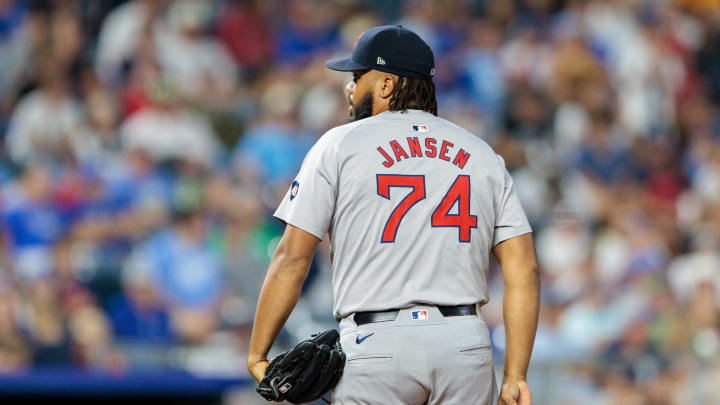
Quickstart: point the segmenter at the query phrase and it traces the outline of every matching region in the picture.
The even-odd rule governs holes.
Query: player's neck
[[[374,116],[389,110],[389,106],[387,102],[383,103],[374,103],[373,106],[373,113],[372,115]]]

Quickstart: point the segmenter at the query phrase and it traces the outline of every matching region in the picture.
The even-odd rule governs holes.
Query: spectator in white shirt
[[[27,94],[20,100],[11,117],[6,140],[7,149],[12,160],[18,163],[37,158],[62,159],[72,153],[72,145],[80,141],[77,137],[82,136],[78,130],[83,121],[81,109],[70,93],[68,87],[68,82],[64,69],[59,69],[52,59],[43,64],[43,71],[41,75],[41,87]]]

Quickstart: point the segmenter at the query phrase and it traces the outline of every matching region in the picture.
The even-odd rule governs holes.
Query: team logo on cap
[[[427,310],[421,310],[419,311],[412,311],[411,314],[411,318],[414,320],[424,320],[428,319],[428,314]]]
[[[377,65],[386,65],[386,63],[384,59],[378,56],[377,61]]]
[[[291,201],[297,196],[299,189],[299,183],[298,181],[294,181],[291,186],[290,192],[290,196],[289,197]]]

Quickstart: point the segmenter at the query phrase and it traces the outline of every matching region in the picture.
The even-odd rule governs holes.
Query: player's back
[[[283,205],[291,206],[290,197],[303,195],[303,180],[315,189],[327,182],[334,201],[330,205],[319,199],[311,209],[318,212],[326,206],[333,211],[329,226],[332,254],[335,313],[339,318],[355,312],[406,307],[416,302],[444,305],[470,304],[487,300],[487,268],[490,248],[497,242],[530,230],[524,220],[524,214],[513,218],[516,207],[506,207],[512,184],[502,161],[485,142],[450,122],[417,109],[405,112],[387,112],[330,130],[315,146],[304,162],[299,178],[278,212],[286,210]],[[313,166],[321,179],[315,182],[310,174],[302,175]],[[503,234],[504,221],[509,223],[510,232]],[[308,226],[301,223],[295,225],[308,230]],[[315,196],[324,194],[314,191]]]

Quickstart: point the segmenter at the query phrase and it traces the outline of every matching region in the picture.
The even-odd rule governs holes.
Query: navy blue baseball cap
[[[425,42],[414,32],[401,26],[386,25],[372,28],[364,32],[358,39],[350,57],[330,60],[325,63],[328,68],[339,71],[357,71],[369,69],[373,69],[402,76],[431,80],[435,73],[434,55],[429,45]]]

